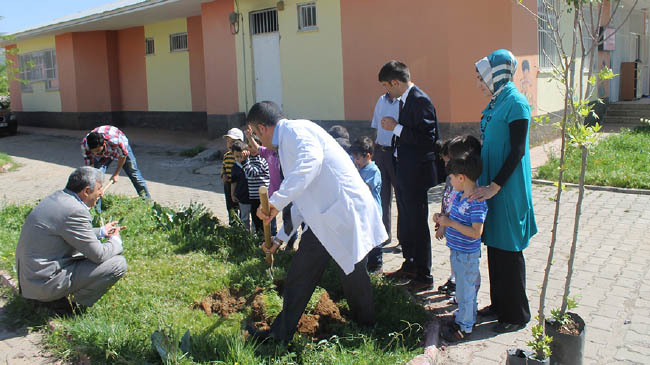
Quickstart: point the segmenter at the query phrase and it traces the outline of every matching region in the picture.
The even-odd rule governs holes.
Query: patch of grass
[[[207,149],[205,146],[199,145],[194,147],[184,150],[179,153],[180,156],[187,157],[189,158],[194,157]]]
[[[625,130],[618,134],[610,136],[600,141],[593,149],[592,153],[588,156],[585,183],[591,185],[610,186],[628,188],[650,189],[650,126],[646,126],[630,130]],[[576,147],[568,147],[567,152],[566,169],[564,175],[565,182],[578,183],[579,179],[581,163],[581,153]],[[559,157],[552,157],[546,164],[538,169],[536,178],[548,180],[557,180],[559,169]]]
[[[237,225],[232,228],[225,227],[206,209],[197,204],[175,211],[140,200],[108,194],[104,199],[104,218],[122,219],[122,223],[129,228],[123,232],[124,251],[129,267],[127,274],[98,302],[81,315],[53,319],[58,326],[53,332],[46,328],[47,318],[37,317],[30,321],[30,303],[12,294],[8,294],[12,316],[19,322],[45,330],[49,349],[65,360],[75,360],[82,353],[89,355],[93,363],[121,364],[134,363],[160,363],[161,359],[151,340],[152,332],[166,329],[174,341],[189,329],[191,336],[190,353],[185,355],[176,352],[166,363],[282,364],[309,363],[336,364],[393,364],[406,362],[421,352],[422,326],[429,318],[421,305],[411,302],[400,289],[376,276],[372,277],[378,324],[371,328],[359,327],[352,321],[332,338],[315,343],[296,333],[292,348],[246,341],[242,335],[246,313],[236,313],[227,318],[208,316],[201,310],[193,309],[193,303],[227,287],[237,289],[245,296],[259,287],[272,288],[264,257],[257,246],[261,239]],[[33,205],[8,205],[0,210],[0,266],[15,275],[15,249],[23,222]],[[332,261],[315,296],[324,289],[345,308],[340,281],[340,270]],[[284,279],[293,253],[284,251],[276,254],[274,275],[276,279]],[[277,315],[282,305],[280,297],[270,295],[266,300],[272,312]]]
[[[20,167],[21,165],[13,161],[13,159],[8,155],[4,153],[0,153],[0,166],[2,166],[8,163],[11,163],[12,165],[9,169],[9,171],[13,171]]]

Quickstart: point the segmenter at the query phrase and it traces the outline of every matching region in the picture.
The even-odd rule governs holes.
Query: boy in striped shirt
[[[473,326],[476,321],[477,303],[477,293],[480,286],[480,277],[479,264],[481,253],[481,237],[487,210],[487,203],[483,201],[469,201],[467,197],[477,188],[476,181],[482,172],[482,162],[477,153],[467,152],[460,157],[452,159],[447,165],[447,169],[452,187],[458,191],[451,204],[451,208],[448,216],[439,213],[435,214],[433,219],[444,231],[448,246],[451,250],[450,260],[453,272],[456,278],[456,299],[458,303],[458,309],[454,314],[454,319],[442,332],[442,337],[448,342],[455,342],[467,340],[472,332]]]
[[[243,162],[243,169],[248,183],[248,187],[250,206],[249,212],[252,217],[252,221],[255,231],[263,233],[263,228],[262,221],[257,217],[256,213],[261,203],[259,193],[259,189],[262,185],[268,187],[270,182],[270,175],[269,166],[265,158],[259,155],[257,149],[249,149],[249,158]],[[257,136],[252,135],[248,138],[253,138],[258,146],[262,144]]]
[[[242,131],[237,128],[231,128],[224,137],[226,140],[227,151],[224,155],[221,172],[221,176],[224,187],[224,192],[230,225],[233,224],[230,213],[234,209],[236,215],[239,209],[239,205],[232,200],[231,182],[232,174],[232,168],[235,163],[235,159],[232,150],[232,145],[236,140],[244,141],[244,136]]]

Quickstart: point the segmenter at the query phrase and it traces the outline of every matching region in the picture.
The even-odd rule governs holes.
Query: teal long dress
[[[487,201],[488,205],[488,211],[484,226],[483,242],[488,246],[508,251],[519,252],[527,247],[530,239],[537,231],[532,199],[530,158],[528,137],[527,133],[525,153],[518,165],[497,194]],[[527,99],[518,91],[512,82],[507,83],[494,101],[484,109],[481,124],[483,143],[481,154],[483,165],[483,170],[479,180],[479,186],[489,185],[498,174],[511,150],[510,140],[509,123],[522,119],[528,119],[530,128],[531,114]]]

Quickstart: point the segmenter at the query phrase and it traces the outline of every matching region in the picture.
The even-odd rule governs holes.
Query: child
[[[480,155],[481,145],[479,140],[470,134],[465,136],[458,136],[450,140],[446,141],[439,146],[439,152],[446,167],[452,157],[459,157],[468,152],[475,154]],[[458,192],[453,187],[450,180],[450,176],[448,175],[443,193],[441,205],[441,215],[449,216],[452,202]],[[452,298],[450,302],[457,304],[454,297],[456,288],[455,277],[452,270],[451,274],[446,283],[438,287],[438,291]],[[440,228],[437,223],[435,229],[435,238],[439,240],[444,236],[444,228]]]
[[[257,216],[256,212],[260,205],[259,187],[264,186],[268,187],[270,181],[269,170],[269,166],[266,160],[259,155],[257,149],[250,149],[250,157],[242,163],[243,169],[245,173],[248,184],[248,190],[250,202],[250,212],[252,219],[254,230],[259,233],[263,233],[263,223]],[[253,140],[258,146],[260,142],[258,137],[251,135],[249,139]]]
[[[459,309],[455,312],[454,319],[442,332],[442,337],[449,342],[455,342],[467,340],[471,334],[476,321],[477,303],[477,293],[480,286],[480,278],[479,263],[481,252],[481,237],[487,210],[487,202],[469,201],[466,197],[476,190],[476,181],[482,172],[482,162],[477,154],[468,151],[460,157],[452,158],[448,165],[448,171],[452,185],[458,192],[452,202],[449,217],[436,213],[432,219],[444,229],[447,245],[451,250],[450,260],[453,272],[456,278],[456,297]]]
[[[232,199],[231,176],[231,170],[235,160],[232,151],[232,145],[236,140],[242,141],[244,140],[242,131],[237,128],[231,128],[224,137],[226,141],[227,150],[224,156],[221,173],[221,177],[224,185],[224,192],[226,203],[226,207],[228,212],[229,222],[232,226],[231,214],[231,210],[235,209],[235,213],[239,210],[239,206]]]
[[[268,195],[270,199],[274,192],[278,190],[282,181],[280,171],[279,158],[276,150],[262,146],[258,137],[253,135],[251,127],[247,126],[245,133],[247,137],[249,148],[252,154],[257,153],[265,159],[267,163],[269,174]],[[270,224],[271,231],[271,235],[274,236],[277,234],[277,227],[276,218],[274,217]],[[251,212],[256,215],[255,211]]]
[[[243,142],[238,140],[232,143],[232,150],[235,161],[231,173],[231,195],[233,202],[238,203],[239,205],[239,216],[242,222],[247,229],[250,229],[250,223],[251,203],[249,195],[248,183],[243,166],[248,159],[249,155],[248,146]]]
[[[374,148],[374,142],[368,137],[364,136],[357,139],[351,147],[350,152],[353,157],[353,161],[365,183],[367,184],[376,202],[379,209],[380,215],[382,210],[381,205],[381,174],[379,169],[372,160],[372,156]],[[368,255],[367,268],[368,272],[373,273],[381,273],[383,263],[381,246],[377,246],[372,249]]]

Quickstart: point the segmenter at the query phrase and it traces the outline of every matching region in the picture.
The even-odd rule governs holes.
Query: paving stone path
[[[578,248],[571,294],[578,297],[579,307],[575,310],[587,322],[585,364],[650,364],[650,236],[646,233],[650,223],[650,196],[600,191],[587,191],[584,200]],[[126,129],[126,134],[131,138],[137,158],[154,200],[172,206],[186,205],[193,201],[202,202],[224,221],[226,217],[222,186],[218,174],[218,162],[198,159],[186,159],[177,155],[182,149],[207,142],[200,137],[158,132],[154,135],[142,130]],[[15,161],[23,165],[18,171],[0,174],[0,204],[33,202],[62,187],[73,168],[82,163],[78,145],[82,132],[26,128],[29,133],[0,139],[0,151],[12,155]],[[471,342],[441,348],[438,364],[504,364],[506,348],[523,347],[530,336],[530,325],[519,332],[495,336],[490,329],[493,323],[482,323],[477,328]],[[535,210],[539,231],[525,252],[527,271],[527,288],[531,309],[536,314],[539,302],[539,290],[547,257],[554,211],[554,186],[533,185]],[[559,307],[561,298],[571,237],[577,190],[569,189],[563,193],[557,249],[548,294],[547,308]],[[22,329],[11,331],[0,328],[0,364],[47,364],[56,361],[42,351],[41,335]],[[443,242],[434,240],[433,249],[435,286],[443,283],[449,274],[449,251]],[[426,293],[421,296],[423,303],[435,313],[448,315],[453,309],[442,295]],[[479,293],[479,307],[489,303],[489,285],[485,249],[481,263],[482,286]],[[397,269],[401,262],[401,256],[391,244],[385,250],[385,270]],[[124,174],[109,192],[135,196],[135,190]],[[430,213],[440,210],[440,186],[430,192]],[[534,167],[543,164],[548,146],[531,151]],[[5,303],[0,297],[0,317]]]

